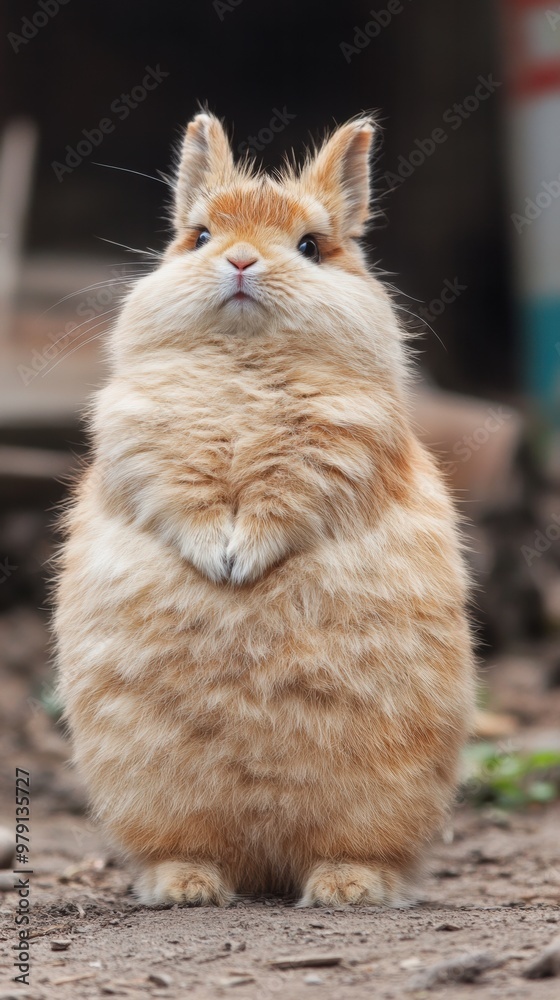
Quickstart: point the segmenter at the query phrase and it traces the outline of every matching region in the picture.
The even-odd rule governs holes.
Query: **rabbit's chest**
[[[251,369],[237,374],[221,385],[220,390],[213,393],[202,386],[198,388],[195,407],[191,405],[184,421],[184,441],[189,460],[204,466],[211,460],[215,472],[228,476],[243,475],[249,467],[271,459],[281,460],[304,446],[313,420],[312,407],[286,381],[284,375],[267,370]]]

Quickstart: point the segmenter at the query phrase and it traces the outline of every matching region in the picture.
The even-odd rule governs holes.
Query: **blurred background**
[[[560,518],[558,393],[560,362],[560,8],[553,0],[395,0],[256,4],[256,0],[112,3],[104,0],[4,0],[0,14],[2,42],[0,136],[0,653],[3,750],[39,754],[46,787],[61,801],[76,802],[67,772],[52,786],[55,765],[66,753],[54,724],[48,647],[49,579],[57,536],[56,511],[88,446],[82,416],[88,397],[104,378],[103,345],[128,282],[154,265],[153,256],[168,241],[166,175],[183,128],[201,101],[226,121],[236,150],[251,149],[266,165],[277,165],[287,149],[300,153],[329,128],[363,110],[374,110],[381,124],[375,160],[376,221],[367,240],[372,263],[385,271],[405,324],[415,333],[420,373],[413,409],[419,432],[438,456],[465,517],[476,589],[473,602],[483,679],[480,736],[560,749]]]

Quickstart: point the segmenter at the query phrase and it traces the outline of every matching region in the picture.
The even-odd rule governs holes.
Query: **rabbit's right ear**
[[[216,117],[207,113],[200,113],[188,124],[183,143],[175,184],[174,213],[174,224],[178,231],[186,225],[189,211],[199,192],[228,179],[234,170],[233,155],[226,135],[222,125]]]

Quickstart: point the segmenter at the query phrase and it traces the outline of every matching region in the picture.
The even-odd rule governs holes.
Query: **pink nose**
[[[239,270],[242,271],[247,268],[253,265],[258,260],[255,258],[251,259],[227,258],[230,263]]]

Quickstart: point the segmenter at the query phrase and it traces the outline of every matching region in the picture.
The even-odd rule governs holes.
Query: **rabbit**
[[[275,893],[302,906],[408,905],[415,901],[430,842],[447,821],[458,779],[461,751],[471,727],[474,696],[473,646],[467,610],[470,589],[456,514],[441,473],[413,432],[408,407],[411,364],[391,295],[367,264],[360,242],[370,217],[370,173],[375,121],[364,115],[337,128],[303,163],[269,175],[247,160],[236,164],[221,120],[201,111],[186,128],[174,185],[173,236],[158,267],[131,288],[110,338],[110,376],[91,407],[93,455],[67,511],[55,609],[59,686],[77,765],[87,785],[93,814],[133,867],[135,892],[141,904],[226,905],[240,895]]]

